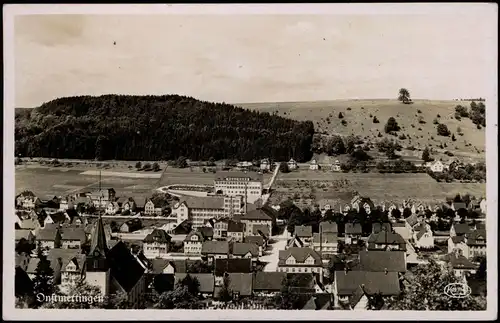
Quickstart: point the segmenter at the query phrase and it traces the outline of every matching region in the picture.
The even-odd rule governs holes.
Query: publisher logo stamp
[[[464,298],[470,295],[471,291],[470,287],[466,284],[462,283],[450,283],[445,287],[444,292],[446,295],[452,298]]]

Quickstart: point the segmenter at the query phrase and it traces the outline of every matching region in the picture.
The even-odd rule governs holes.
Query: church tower
[[[105,232],[101,216],[99,216],[92,233],[90,251],[86,259],[86,277],[85,279],[88,284],[99,287],[103,296],[107,296],[109,294],[110,272],[110,268],[106,257],[109,250],[108,250]]]

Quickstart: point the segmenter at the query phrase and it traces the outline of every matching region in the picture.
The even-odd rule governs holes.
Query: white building
[[[319,166],[316,160],[314,159],[313,159],[310,164],[309,167],[310,170],[318,170],[319,168]]]
[[[260,167],[261,170],[270,170],[271,166],[269,161],[270,160],[266,158],[266,159],[261,160]]]
[[[297,162],[292,158],[287,162],[289,170],[293,170],[298,168]]]
[[[190,255],[200,255],[202,250],[203,240],[204,242],[203,236],[200,232],[196,231],[192,231],[191,233],[187,235],[184,241],[184,253]]]
[[[117,202],[109,202],[106,207],[106,214],[108,214],[112,215],[116,214],[120,212],[120,207]]]
[[[214,185],[216,193],[228,196],[243,196],[246,203],[254,203],[262,197],[262,175],[249,172],[221,172],[219,176],[214,181]]]
[[[429,249],[434,247],[434,238],[433,233],[430,227],[427,223],[422,222],[421,224],[413,228],[413,240],[416,248]]]
[[[320,282],[322,281],[323,273],[323,266],[321,256],[317,252],[312,249],[307,247],[303,248],[292,247],[285,250],[279,250],[278,272],[295,273],[315,273],[319,274]]]
[[[192,221],[193,228],[203,227],[207,220],[214,219],[218,219],[226,217],[231,217],[237,214],[243,214],[245,211],[245,205],[243,200],[243,196],[223,196],[195,197],[189,197],[182,197],[180,201],[176,203],[172,209],[172,216],[177,218],[177,223],[179,224],[188,219]]]
[[[444,168],[445,168],[444,164],[439,160],[438,160],[433,163],[430,164],[430,168],[432,172],[443,172]]]
[[[339,161],[340,160],[335,160],[335,161],[332,165],[332,171],[339,172],[341,171],[341,165]]]
[[[147,235],[143,241],[143,248],[144,254],[148,259],[161,258],[167,258],[169,250],[169,246],[171,241],[171,237],[163,230],[159,229],[154,229],[151,233]]]

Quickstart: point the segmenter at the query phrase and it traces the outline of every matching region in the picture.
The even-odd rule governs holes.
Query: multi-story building
[[[177,218],[177,222],[181,223],[186,220],[191,220],[193,228],[203,227],[207,221],[213,219],[219,219],[227,217],[231,217],[236,214],[242,214],[244,211],[244,204],[242,196],[225,196],[221,197],[217,196],[210,196],[208,197],[183,197],[179,202],[175,204],[172,210],[172,215]]]
[[[184,252],[185,254],[194,255],[200,255],[202,250],[202,246],[204,241],[204,238],[201,232],[195,231],[193,231],[188,234],[184,240]]]
[[[246,229],[245,235],[253,235],[255,225],[266,225],[270,233],[272,232],[272,218],[261,209],[255,209],[241,216],[234,217],[234,219],[240,221],[245,224],[245,231]]]
[[[106,214],[108,214],[112,215],[116,214],[120,212],[120,207],[118,203],[116,202],[109,202],[106,207]]]
[[[220,219],[215,221],[214,226],[214,239],[223,239],[227,238],[228,234],[229,219],[227,218],[222,218]]]
[[[207,259],[210,264],[216,259],[225,259],[229,258],[230,250],[228,241],[205,241],[202,245],[201,253],[203,257]]]
[[[368,241],[367,250],[389,250],[402,251],[406,251],[406,243],[403,237],[397,233],[389,231],[383,230],[377,233],[373,233],[368,237]]]
[[[218,177],[214,181],[215,193],[230,196],[243,196],[246,203],[254,203],[262,197],[262,191],[263,187],[262,182],[262,175],[249,172],[225,172],[219,173]]]
[[[287,162],[289,170],[294,170],[298,168],[297,162],[292,158]]]
[[[17,207],[21,207],[27,209],[34,209],[36,205],[40,203],[42,201],[37,197],[30,191],[25,191],[17,196],[16,199],[16,205]]]
[[[144,254],[147,258],[151,259],[156,258],[167,258],[168,253],[171,240],[171,236],[168,235],[164,230],[158,229],[154,229],[151,233],[146,236],[143,241],[143,248]]]
[[[292,247],[285,250],[280,250],[279,253],[278,270],[276,270],[280,272],[293,273],[315,273],[319,275],[320,282],[322,281],[323,273],[323,266],[321,256],[317,252],[310,248],[305,247],[303,248]]]
[[[107,204],[110,202],[114,202],[116,199],[116,194],[115,189],[111,188],[106,190],[105,189],[90,193],[88,196],[90,199],[92,204],[97,208],[106,208]]]
[[[230,220],[228,224],[227,233],[228,238],[230,238],[235,242],[243,242],[245,230],[245,224],[241,222],[238,222]]]
[[[319,252],[323,255],[329,254],[331,255],[337,253],[338,238],[337,233],[326,232],[324,233],[314,233],[312,242],[314,250]]]

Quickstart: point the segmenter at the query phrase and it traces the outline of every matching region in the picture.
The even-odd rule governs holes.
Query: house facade
[[[309,167],[310,170],[317,170],[319,169],[319,165],[315,159],[313,159],[310,164]]]
[[[294,170],[298,168],[297,162],[292,158],[287,162],[289,170]]]
[[[253,234],[254,230],[254,226],[259,225],[264,225],[268,227],[268,232],[272,232],[272,218],[261,209],[255,209],[239,217],[240,221],[245,224],[245,231],[246,229],[245,235],[249,236]]]
[[[301,248],[293,247],[286,250],[279,250],[278,272],[293,273],[311,273],[318,274],[321,283],[322,282],[323,272],[323,266],[321,256],[317,252],[310,248]]]
[[[184,240],[184,253],[190,255],[201,255],[202,247],[204,240],[203,236],[200,232],[194,231],[192,231],[192,232],[188,234]]]
[[[414,228],[413,233],[413,239],[415,246],[415,247],[423,249],[429,249],[434,247],[434,236],[429,224],[422,222],[422,223]]]
[[[254,203],[262,197],[262,175],[248,172],[223,172],[227,174],[218,176],[214,181],[214,185],[216,193],[228,196],[243,196],[245,203]]]
[[[167,258],[169,252],[169,248],[171,241],[171,237],[164,230],[158,229],[154,229],[151,233],[146,236],[143,241],[143,248],[144,254],[148,259],[157,258]]]

